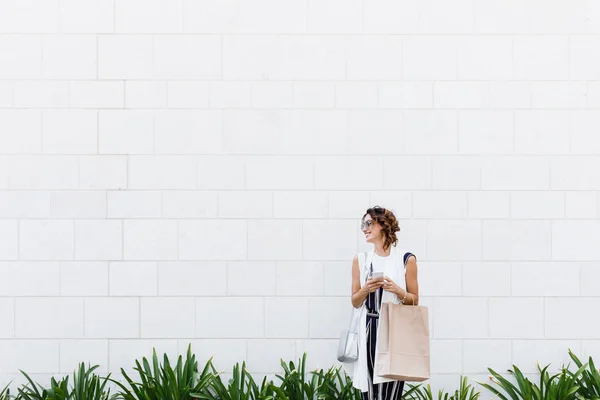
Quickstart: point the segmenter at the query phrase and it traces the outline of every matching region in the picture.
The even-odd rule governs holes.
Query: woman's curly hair
[[[398,241],[396,234],[400,229],[398,221],[394,214],[390,210],[377,206],[367,209],[362,219],[364,219],[368,215],[370,215],[373,221],[380,225],[385,238],[384,245],[384,249],[388,249],[392,245],[396,245]]]

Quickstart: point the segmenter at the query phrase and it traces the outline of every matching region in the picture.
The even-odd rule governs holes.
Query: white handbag
[[[341,362],[351,363],[358,360],[359,352],[359,331],[358,331],[361,318],[361,315],[365,308],[364,303],[359,309],[353,307],[349,329],[341,332],[338,345],[337,360]]]
[[[357,309],[353,307],[353,309],[350,326],[348,330],[345,330],[341,333],[338,346],[337,360],[341,362],[353,362],[358,359],[359,347],[359,336],[358,329],[361,313],[363,311],[363,307]]]

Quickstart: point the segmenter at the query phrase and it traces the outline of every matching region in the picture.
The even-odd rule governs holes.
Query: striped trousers
[[[367,348],[368,384],[368,392],[362,392],[362,400],[401,400],[404,387],[404,381],[395,381],[373,384],[373,374],[375,359],[378,322],[378,318],[367,315]],[[381,304],[381,296],[383,289],[369,294],[367,300],[367,309],[378,312]]]

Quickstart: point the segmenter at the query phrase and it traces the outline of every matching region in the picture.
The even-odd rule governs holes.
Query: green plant
[[[322,381],[318,374],[313,374],[311,379],[307,379],[306,370],[306,361],[307,355],[305,352],[302,357],[298,362],[297,368],[291,360],[288,365],[282,359],[281,364],[284,371],[283,376],[279,374],[275,376],[281,381],[279,387],[273,386],[277,394],[280,398],[287,400],[317,400],[317,392],[319,385]]]
[[[41,385],[33,381],[24,371],[19,371],[25,376],[27,383],[18,388],[18,398],[25,400],[64,400],[69,399],[69,392],[68,383],[69,377],[67,376],[58,381],[53,377],[51,378],[49,387],[45,388]]]
[[[361,396],[360,391],[353,387],[353,383],[350,377],[341,371],[341,367],[331,367],[327,372],[322,369],[311,372],[312,374],[317,377],[317,396],[319,400],[360,400]]]
[[[1,390],[0,391],[0,400],[10,400],[11,396],[10,395],[10,388],[9,390],[10,383],[9,383]]]
[[[138,372],[139,382],[135,382],[121,369],[125,382],[118,382],[108,377],[101,377],[94,372],[99,366],[87,367],[81,362],[72,377],[66,376],[59,379],[52,377],[47,388],[35,382],[24,372],[20,370],[27,382],[17,389],[18,394],[11,396],[8,385],[0,391],[0,400],[310,400],[361,400],[361,394],[353,385],[351,378],[344,373],[340,366],[306,372],[306,353],[296,362],[280,361],[284,372],[277,375],[278,385],[265,378],[259,384],[247,369],[246,362],[234,364],[232,378],[225,383],[210,358],[201,372],[189,345],[185,357],[179,356],[173,367],[165,353],[161,363],[154,348],[150,360],[144,358],[140,361],[136,360],[134,370]],[[554,375],[549,372],[549,364],[543,368],[538,364],[539,379],[529,379],[516,365],[508,370],[510,376],[506,377],[489,368],[491,382],[477,382],[484,388],[492,392],[497,400],[600,400],[600,374],[591,357],[585,365],[569,348],[569,355],[578,369],[571,370],[563,365]],[[461,376],[459,388],[454,391],[439,390],[437,394],[433,392],[430,385],[407,383],[403,398],[409,400],[479,400],[481,393],[469,384],[466,377]],[[107,386],[108,381],[115,383],[121,390],[112,396]]]
[[[434,400],[434,395],[430,384],[425,385],[427,386],[417,385],[415,386],[408,384],[409,389],[402,397],[408,400]],[[439,390],[437,398],[439,400],[449,400],[450,395],[443,390]]]
[[[579,388],[577,394],[581,399],[592,400],[600,400],[600,374],[593,361],[591,356],[587,364],[588,368],[584,369],[579,377],[575,377],[571,371],[567,371],[575,380],[576,378]],[[573,352],[569,348],[568,353],[570,357],[574,362],[578,369],[584,368],[585,366]]]
[[[93,372],[99,367],[97,365],[86,368],[85,363],[80,363],[77,370],[74,371],[73,382],[72,389],[69,384],[69,375],[57,381],[53,376],[50,380],[50,385],[47,389],[33,381],[24,371],[20,372],[25,376],[27,383],[18,389],[19,394],[17,397],[23,400],[108,400],[110,391],[105,388],[110,375],[105,378],[102,378]]]
[[[274,392],[270,382],[267,382],[266,377],[264,378],[260,388],[256,384],[250,373],[246,369],[245,361],[240,368],[239,362],[233,368],[233,375],[226,386],[212,364],[211,367],[215,375],[210,384],[198,393],[192,393],[192,396],[201,400],[266,400],[275,398]]]
[[[467,377],[461,377],[459,388],[452,397],[453,400],[478,400],[481,394],[480,392],[476,392],[474,387],[467,382]]]
[[[550,376],[547,371],[548,365],[542,370],[540,372],[540,380],[539,391],[538,386],[534,386],[535,394],[535,399],[554,400],[564,400],[577,399],[576,395],[579,389],[578,380],[584,370],[587,366],[574,373],[572,373],[563,367],[560,373]]]
[[[417,384],[405,383],[404,390],[402,397],[404,399],[409,399],[424,398],[422,397],[414,397],[420,395],[415,392],[421,391],[422,393],[427,388],[423,388],[423,384]],[[429,392],[431,392],[430,388],[429,387]]]
[[[120,389],[116,397],[126,400],[190,400],[194,398],[193,393],[200,393],[211,384],[214,376],[210,371],[212,364],[212,357],[206,364],[202,372],[198,373],[198,364],[194,355],[191,351],[191,346],[188,346],[185,362],[180,354],[174,369],[165,353],[161,366],[155,349],[153,349],[152,366],[144,356],[141,363],[136,359],[134,370],[138,372],[140,382],[134,382],[121,367],[121,372],[129,387],[120,382],[111,379]]]
[[[481,394],[475,390],[475,389],[472,385],[468,383],[467,377],[461,376],[459,387],[452,395],[444,390],[439,390],[437,396],[437,400],[478,400]],[[425,387],[421,385],[412,385],[408,384],[409,389],[404,393],[403,398],[410,400],[433,400],[434,396],[430,384]]]
[[[110,396],[110,390],[106,386],[110,378],[110,374],[103,378],[93,372],[100,366],[96,365],[86,370],[84,363],[80,363],[78,371],[74,371],[73,388],[71,392],[70,399],[75,400],[108,400]]]
[[[577,372],[573,373],[569,372],[568,369],[563,367],[559,373],[552,375],[548,373],[549,364],[543,368],[538,365],[538,369],[540,373],[539,386],[526,378],[518,367],[513,366],[514,369],[508,371],[516,379],[516,384],[511,382],[490,368],[487,369],[491,374],[492,381],[499,389],[492,385],[485,383],[479,383],[484,387],[492,392],[502,400],[573,400],[577,399],[577,391],[579,390],[578,379],[587,366],[582,366]]]

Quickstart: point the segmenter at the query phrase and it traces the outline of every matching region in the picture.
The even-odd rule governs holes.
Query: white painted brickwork
[[[415,253],[419,260],[422,303],[431,309],[433,386],[454,388],[460,374],[486,379],[488,366],[503,371],[514,363],[534,374],[536,362],[565,362],[568,348],[583,356],[600,356],[600,322],[589,313],[599,307],[597,283],[600,277],[600,2],[586,0],[2,0],[0,8],[0,385],[18,376],[20,368],[37,378],[72,371],[78,361],[90,361],[113,373],[156,350],[175,355],[191,342],[202,363],[214,353],[219,368],[228,369],[237,361],[247,360],[251,371],[263,375],[279,371],[279,358],[291,360],[308,351],[310,367],[334,364],[338,332],[348,323],[351,258],[365,248],[357,222],[369,204],[391,207],[401,221],[401,244]]]

